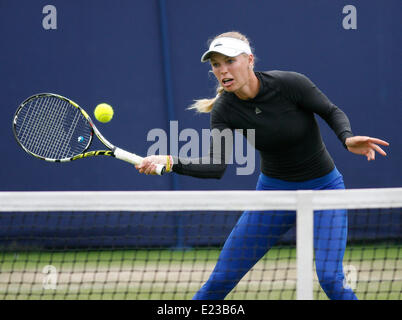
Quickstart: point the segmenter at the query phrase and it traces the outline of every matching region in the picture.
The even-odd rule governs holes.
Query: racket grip
[[[166,171],[166,167],[164,165],[158,164],[156,166],[156,170],[155,172],[159,175],[163,175]]]
[[[114,151],[114,156],[118,159],[128,162],[132,164],[137,165],[141,164],[143,158],[135,154],[131,153],[119,148],[115,148]],[[164,165],[158,164],[155,172],[159,175],[163,175],[165,173],[166,169]]]

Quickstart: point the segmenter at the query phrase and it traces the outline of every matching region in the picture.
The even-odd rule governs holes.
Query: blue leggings
[[[294,211],[245,211],[241,216],[226,241],[221,252],[216,265],[208,280],[194,296],[193,300],[223,300],[242,278],[295,223],[296,215]],[[344,275],[342,263],[347,239],[347,210],[327,210],[314,212],[314,239],[315,259],[317,275],[321,286],[328,297],[335,300],[353,300],[357,299],[352,289],[344,285]],[[296,190],[345,189],[342,176],[336,168],[332,172],[320,178],[302,182],[288,182],[271,178],[261,174],[257,184],[256,190]]]

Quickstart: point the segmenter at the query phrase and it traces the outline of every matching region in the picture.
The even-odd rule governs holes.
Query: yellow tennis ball
[[[99,121],[103,123],[107,123],[108,122],[113,118],[114,112],[113,108],[108,104],[106,103],[101,103],[97,105],[94,111],[95,118]]]

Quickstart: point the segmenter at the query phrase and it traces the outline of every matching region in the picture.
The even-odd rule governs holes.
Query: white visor
[[[239,39],[227,37],[222,37],[220,38],[214,39],[210,45],[209,50],[204,53],[201,58],[201,62],[205,62],[208,61],[212,53],[216,52],[230,57],[235,57],[243,53],[250,54],[252,53],[249,45],[245,42]]]

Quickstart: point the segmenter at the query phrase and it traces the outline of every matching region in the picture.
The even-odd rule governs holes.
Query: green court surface
[[[219,256],[219,248],[207,248],[183,250],[149,249],[139,250],[75,251],[59,252],[40,251],[0,253],[0,299],[107,299],[156,300],[190,299],[207,279]],[[371,244],[369,245],[348,245],[343,264],[350,285],[354,286],[358,299],[399,300],[402,296],[402,246],[385,244]],[[286,246],[272,248],[245,276],[226,298],[237,300],[259,300],[296,299],[296,248]],[[327,299],[315,277],[314,286],[314,299]],[[45,266],[54,266],[53,283],[51,279],[52,274],[44,271]]]

